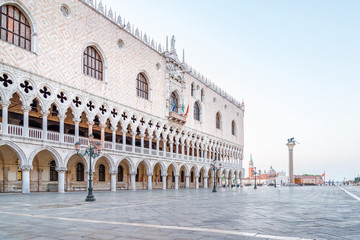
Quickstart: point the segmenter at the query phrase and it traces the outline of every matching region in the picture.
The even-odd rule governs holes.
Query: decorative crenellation
[[[145,33],[143,34],[138,28],[131,25],[130,21],[126,22],[125,18],[123,19],[120,14],[113,13],[112,9],[107,10],[107,6],[102,3],[102,0],[98,4],[96,0],[81,0],[94,10],[100,14],[104,15],[108,19],[121,28],[125,30],[130,34],[141,41],[152,49],[160,54],[164,55],[169,51],[168,47],[164,50],[161,44],[152,39]],[[184,62],[184,57],[183,59],[183,65],[188,73],[201,82],[239,108],[244,111],[245,110],[245,106],[244,102],[241,103],[233,97],[231,96],[213,82],[209,80],[201,74],[191,66]],[[176,53],[175,48],[171,50]],[[174,47],[175,43],[171,45]],[[165,45],[168,46],[168,43]]]

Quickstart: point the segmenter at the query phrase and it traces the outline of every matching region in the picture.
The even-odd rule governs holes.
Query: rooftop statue
[[[292,138],[288,139],[287,138],[288,143],[295,143],[299,144],[299,142],[297,142],[294,138],[293,136]]]

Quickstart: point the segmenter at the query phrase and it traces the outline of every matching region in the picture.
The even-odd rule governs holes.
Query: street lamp
[[[213,192],[217,192],[216,187],[216,170],[221,168],[222,166],[221,162],[220,164],[216,164],[219,162],[215,161],[210,165],[212,167],[209,167],[213,170],[214,174],[214,184],[212,193]]]
[[[256,166],[253,171],[253,172],[255,179],[255,184],[254,189],[257,189],[256,180],[257,171],[256,173]]]
[[[85,200],[86,201],[94,201],[96,200],[93,195],[92,178],[92,158],[95,158],[99,156],[101,151],[102,146],[100,142],[95,143],[94,138],[95,137],[91,134],[88,138],[89,142],[89,145],[82,154],[80,151],[80,143],[78,142],[75,143],[75,151],[76,149],[78,155],[82,157],[89,155],[89,160],[90,164],[89,171],[89,183],[88,194]]]

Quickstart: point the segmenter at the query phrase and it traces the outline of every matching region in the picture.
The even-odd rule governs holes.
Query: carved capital
[[[87,121],[87,123],[89,126],[93,126],[94,124],[94,122],[92,121]]]
[[[0,101],[0,102],[3,108],[4,107],[10,107],[8,106],[12,103],[11,102],[7,100],[4,100]]]
[[[111,127],[110,129],[114,132],[116,132],[117,131],[117,127]]]
[[[73,123],[80,123],[81,122],[81,118],[80,117],[76,118],[78,117],[74,117],[72,120],[75,122]]]
[[[110,171],[109,172],[110,175],[114,175],[118,174],[118,171],[114,170]]]
[[[44,117],[48,116],[50,113],[50,111],[48,110],[41,110],[41,113],[43,116]]]
[[[169,175],[165,174],[160,175],[163,177],[167,177]]]
[[[67,170],[67,168],[65,167],[57,167],[54,169],[58,172],[66,172]]]
[[[29,171],[33,169],[33,166],[31,165],[21,165],[20,168],[22,171]]]
[[[66,114],[58,114],[58,118],[61,120],[64,120],[66,118]]]
[[[32,108],[30,107],[32,106],[24,105],[22,107],[23,112],[27,112],[31,111]]]

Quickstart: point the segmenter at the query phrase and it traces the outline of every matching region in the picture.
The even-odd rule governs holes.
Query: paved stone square
[[[139,191],[95,192],[96,202],[85,203],[86,192],[58,193],[0,194],[0,239],[155,239],[336,239],[360,239],[360,187],[333,187],[260,187],[256,190],[250,187],[246,187],[238,189],[221,189],[216,193],[212,193],[210,189],[192,189]]]

